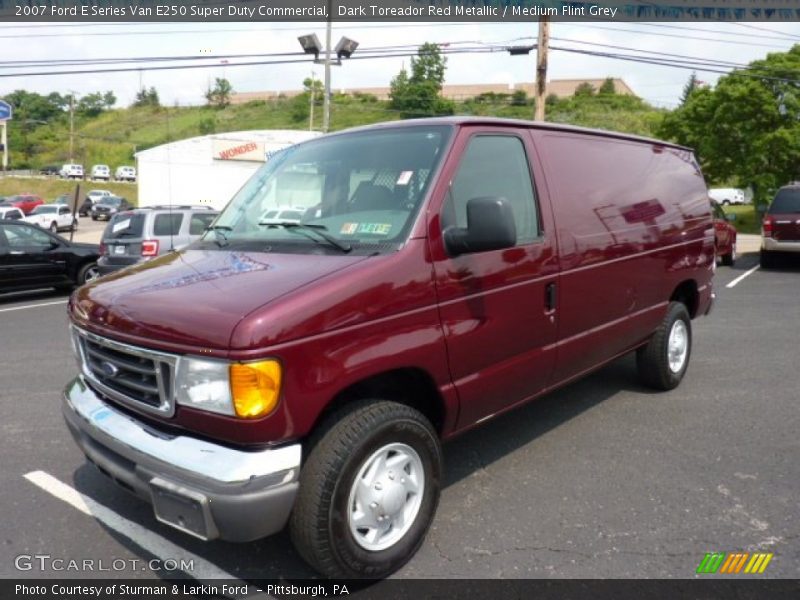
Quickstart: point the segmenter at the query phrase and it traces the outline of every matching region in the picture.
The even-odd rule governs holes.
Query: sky
[[[42,23],[0,24],[0,55],[9,60],[97,59],[114,57],[195,56],[299,51],[298,35],[315,32],[324,42],[325,23],[162,23],[94,24],[83,22],[59,25]],[[555,23],[551,25],[551,46],[629,53],[588,44],[603,44],[654,52],[672,53],[745,64],[774,52],[784,52],[800,41],[800,23]],[[226,77],[237,92],[294,90],[302,87],[302,80],[312,74],[321,79],[323,68],[309,60],[300,64],[238,67],[220,64],[208,69],[49,76],[4,76],[13,73],[46,69],[28,67],[14,70],[0,64],[0,96],[19,88],[41,93],[74,91],[80,96],[91,92],[113,90],[121,107],[131,104],[140,85],[157,88],[162,104],[196,105],[204,103],[203,94],[215,77]],[[358,41],[360,51],[383,46],[465,42],[511,45],[536,43],[537,23],[478,23],[334,23],[333,44],[343,35]],[[550,55],[548,79],[619,77],[650,104],[670,108],[676,106],[692,69],[664,67],[553,50]],[[511,56],[505,53],[449,55],[445,82],[450,84],[531,82],[535,79],[535,52],[525,56]],[[387,85],[409,59],[401,57],[345,61],[341,67],[333,67],[332,89]],[[696,70],[700,80],[712,86],[719,75]]]

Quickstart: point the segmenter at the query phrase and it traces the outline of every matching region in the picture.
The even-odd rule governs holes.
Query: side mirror
[[[502,249],[512,247],[516,244],[516,230],[513,213],[510,203],[505,198],[497,197],[480,197],[469,200],[467,204],[467,228],[449,227],[444,232],[444,241],[449,254],[453,256],[468,253]]]
[[[736,221],[736,219],[737,215],[732,213],[730,214],[726,214],[725,216],[725,220],[732,223]]]

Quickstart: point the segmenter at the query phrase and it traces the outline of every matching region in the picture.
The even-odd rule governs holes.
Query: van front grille
[[[173,375],[177,361],[177,356],[128,345],[101,337],[73,327],[76,347],[83,374],[101,391],[113,399],[148,412],[169,416],[174,413],[173,389]]]

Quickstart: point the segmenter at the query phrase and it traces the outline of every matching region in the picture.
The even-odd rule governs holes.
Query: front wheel
[[[729,252],[721,257],[722,264],[725,266],[733,266],[735,262],[736,258],[736,249],[735,244],[732,244]]]
[[[438,438],[429,421],[415,409],[395,402],[373,400],[358,403],[332,421],[329,427],[322,430],[308,457],[301,474],[299,491],[290,521],[291,536],[296,549],[310,565],[327,576],[341,578],[383,578],[404,565],[420,547],[434,515],[439,499],[442,457]]]
[[[685,374],[690,359],[692,338],[691,325],[691,320],[685,304],[679,302],[669,302],[667,313],[647,345],[637,350],[637,366],[640,378],[646,386],[662,390],[671,390],[678,386]]]
[[[49,231],[53,233],[57,233],[58,231],[58,227],[56,222],[52,222],[49,227]]]
[[[92,281],[99,276],[99,272],[96,263],[88,263],[80,268],[76,277],[76,284],[79,286],[83,285]]]

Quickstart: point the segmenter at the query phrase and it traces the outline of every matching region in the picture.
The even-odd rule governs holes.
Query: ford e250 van
[[[235,196],[202,238],[185,249],[81,287],[69,302],[73,343],[81,371],[64,392],[63,410],[71,432],[89,460],[117,482],[151,503],[158,520],[198,538],[250,541],[288,528],[301,555],[320,572],[335,577],[383,577],[403,565],[419,548],[436,510],[442,480],[441,442],[565,384],[628,352],[636,352],[641,381],[662,391],[676,387],[687,372],[692,346],[692,319],[708,313],[713,302],[714,236],[706,185],[691,150],[655,140],[549,124],[488,119],[450,118],[385,124],[337,133],[294,146],[271,158]],[[262,219],[266,211],[303,208],[299,220]]]

